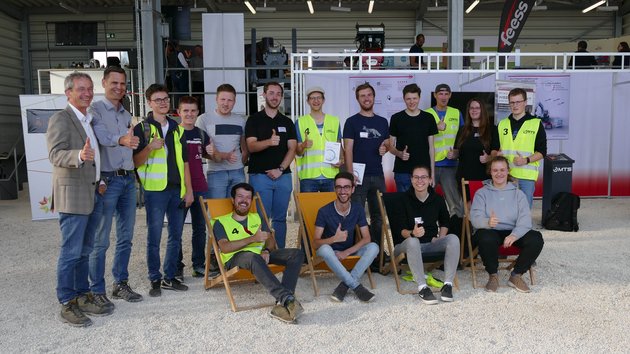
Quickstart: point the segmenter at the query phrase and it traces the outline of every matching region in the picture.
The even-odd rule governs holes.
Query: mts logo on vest
[[[522,130],[522,133],[527,135],[528,134],[536,134],[536,131],[525,129],[526,130]]]

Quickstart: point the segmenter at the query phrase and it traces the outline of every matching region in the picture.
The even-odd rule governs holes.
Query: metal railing
[[[16,190],[16,198],[18,192],[20,188],[19,171],[19,167],[20,163],[25,159],[25,153],[18,157],[18,149],[19,145],[22,141],[22,136],[19,136],[15,143],[12,146],[7,153],[0,154],[0,161],[8,160],[13,159],[14,167],[10,174],[6,177],[0,178],[0,182],[8,182],[15,178]]]

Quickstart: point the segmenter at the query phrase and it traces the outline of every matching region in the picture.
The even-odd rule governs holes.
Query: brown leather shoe
[[[489,274],[489,278],[485,288],[487,292],[497,292],[499,284],[498,276],[495,272],[495,274]]]
[[[61,310],[59,316],[61,321],[75,327],[86,327],[92,325],[91,319],[84,314],[78,307],[77,299],[76,298],[66,303],[61,305]]]
[[[521,275],[511,275],[508,281],[508,285],[516,289],[517,291],[525,293],[529,293],[530,289],[526,283],[522,278]]]

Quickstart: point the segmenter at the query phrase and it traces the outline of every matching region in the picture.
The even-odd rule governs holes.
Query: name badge
[[[368,132],[360,132],[360,138],[368,138]]]
[[[286,127],[278,127],[278,132],[282,133],[286,133]]]

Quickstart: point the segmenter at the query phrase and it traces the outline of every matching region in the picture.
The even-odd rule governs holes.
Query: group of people
[[[397,190],[405,193],[403,229],[395,231],[395,253],[405,252],[422,301],[431,304],[438,301],[427,285],[422,262],[422,251],[445,251],[445,278],[439,294],[442,301],[453,301],[452,287],[459,258],[459,238],[449,231],[450,215],[464,215],[458,178],[480,180],[492,177],[473,202],[471,216],[482,259],[489,274],[487,290],[496,292],[496,246],[502,243],[523,248],[508,284],[523,292],[530,290],[520,276],[532,265],[542,248],[542,236],[531,228],[531,206],[539,160],[546,154],[546,138],[540,120],[526,113],[527,95],[523,89],[512,90],[508,96],[512,114],[496,127],[489,120],[484,101],[472,99],[464,116],[448,104],[452,90],[444,83],[435,88],[436,105],[426,110],[419,109],[421,89],[415,84],[407,85],[402,92],[406,108],[392,116],[390,122],[374,113],[375,89],[367,82],[354,89],[361,110],[346,120],[342,130],[338,117],[324,113],[325,90],[320,87],[308,88],[306,97],[310,112],[294,122],[278,110],[284,94],[282,85],[271,81],[264,86],[265,107],[247,119],[233,112],[237,92],[229,83],[217,87],[216,108],[200,116],[198,99],[186,95],[178,100],[179,124],[169,116],[170,99],[167,87],[157,83],[146,88],[145,97],[151,111],[144,121],[132,127],[131,116],[120,103],[126,93],[126,72],[118,67],[108,67],[103,75],[104,100],[93,102],[93,83],[89,75],[76,72],[67,76],[64,83],[69,105],[50,119],[47,138],[50,161],[53,165],[53,208],[60,213],[61,247],[57,271],[57,297],[61,304],[60,319],[74,326],[87,326],[92,323],[88,315],[102,316],[112,314],[116,305],[106,297],[105,262],[114,216],[116,220],[116,248],[112,265],[112,298],[135,302],[144,298],[128,284],[128,267],[135,223],[136,177],[144,191],[147,231],[147,263],[151,297],[161,296],[162,290],[185,291],[182,237],[185,215],[190,211],[192,223],[192,276],[205,277],[205,222],[199,198],[232,198],[233,212],[215,218],[213,231],[217,239],[223,265],[249,269],[276,300],[270,316],[293,323],[304,310],[294,294],[304,252],[286,247],[286,215],[293,186],[290,166],[295,158],[301,192],[335,191],[336,199],[318,211],[314,239],[317,253],[340,279],[331,299],[342,302],[350,289],[361,301],[370,302],[375,296],[361,284],[361,278],[379,253],[382,221],[377,204],[377,191],[386,191],[382,162],[383,154],[395,155],[394,171]],[[248,212],[255,192],[260,193],[261,201],[273,223],[266,225],[257,214]],[[326,156],[327,143],[338,143],[340,158],[330,162]],[[267,269],[268,262],[286,266],[281,282]],[[168,221],[166,251],[161,263],[160,246],[165,215]],[[361,256],[353,269],[347,270],[340,262],[351,254]],[[441,184],[445,199],[435,193],[434,185]],[[508,173],[518,179],[518,188],[508,180]],[[205,177],[202,164],[204,157],[209,167]],[[362,236],[355,243],[355,224]],[[364,209],[367,200],[370,223]],[[275,239],[270,237],[270,226],[275,232]],[[246,183],[244,165],[250,178]]]

